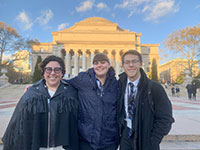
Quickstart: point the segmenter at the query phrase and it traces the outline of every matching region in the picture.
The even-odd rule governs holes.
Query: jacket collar
[[[108,81],[109,83],[111,79],[115,77],[115,72],[113,68],[114,67],[110,67],[106,75],[106,79],[105,83],[106,85]],[[96,80],[95,75],[94,68],[89,68],[91,69],[87,69],[89,70],[87,71],[90,76],[93,80],[93,82],[94,80],[96,85]]]
[[[33,87],[36,91],[36,92],[41,94],[46,95],[46,94],[49,95],[48,92],[47,85],[46,87],[45,79],[41,79],[41,80],[34,84]],[[65,82],[67,81],[62,79],[59,86],[56,91],[53,97],[54,97],[58,95],[64,91],[62,90],[66,90],[69,85],[67,82]]]
[[[139,90],[144,84],[145,82],[146,84],[147,79],[148,79],[146,75],[146,74],[142,68],[140,68],[140,71],[141,75],[138,85]],[[123,88],[126,84],[127,82],[127,76],[125,72],[121,73],[119,76],[119,80],[122,84]]]

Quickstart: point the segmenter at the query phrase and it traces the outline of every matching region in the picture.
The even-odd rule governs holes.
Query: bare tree
[[[4,53],[9,51],[13,54],[16,51],[21,49],[22,50],[26,50],[31,51],[32,49],[32,44],[39,44],[39,41],[37,39],[33,39],[25,38],[21,37],[15,29],[10,26],[5,26],[7,25],[3,22],[0,22],[0,73],[1,71],[2,61],[3,55]],[[12,62],[16,60],[14,59],[13,59]]]
[[[185,27],[187,28],[177,30],[172,33],[165,39],[164,44],[165,48],[175,52],[176,56],[187,59],[187,63],[184,67],[184,68],[189,70],[191,75],[192,75],[193,67],[199,63],[200,63],[200,25],[196,25],[198,26],[190,27]]]
[[[0,67],[2,63],[3,54],[4,52],[13,50],[16,42],[19,37],[20,39],[20,36],[15,29],[10,26],[5,26],[7,25],[3,22],[0,22]]]

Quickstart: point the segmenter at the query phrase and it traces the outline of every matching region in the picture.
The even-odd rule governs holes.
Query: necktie
[[[130,91],[128,95],[128,117],[132,122],[134,115],[135,106],[134,99],[135,93],[134,88],[134,84],[130,82],[129,83]],[[132,134],[133,132],[133,129],[131,128],[128,133],[129,138]]]

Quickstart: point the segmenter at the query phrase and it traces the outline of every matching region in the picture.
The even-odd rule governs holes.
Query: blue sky
[[[4,22],[8,25],[10,25],[18,31],[18,33],[24,37],[37,38],[41,42],[52,42],[52,37],[51,32],[61,30],[73,26],[75,22],[79,22],[89,17],[103,17],[117,24],[122,28],[138,33],[142,32],[141,43],[150,44],[161,44],[160,49],[162,49],[162,45],[161,43],[168,35],[174,31],[187,26],[192,26],[200,24],[200,0],[0,0],[0,21]]]

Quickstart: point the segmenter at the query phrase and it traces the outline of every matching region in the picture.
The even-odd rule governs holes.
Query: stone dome
[[[78,23],[76,24],[83,25],[106,25],[110,24],[111,25],[112,24],[113,26],[114,23],[104,18],[98,17],[91,17],[86,19],[82,21],[81,21]]]

